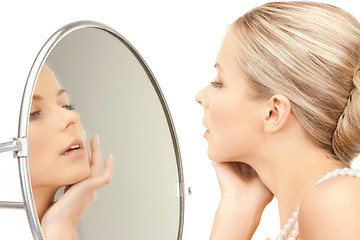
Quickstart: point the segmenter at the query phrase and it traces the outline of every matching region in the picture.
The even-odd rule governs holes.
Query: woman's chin
[[[82,181],[86,179],[90,176],[90,168],[85,168],[87,169],[83,169],[81,170],[83,171],[79,172],[77,181],[75,182],[79,182]]]
[[[218,151],[213,147],[209,144],[208,148],[207,149],[207,154],[210,159],[215,162],[222,162],[223,157],[219,151]]]
[[[209,159],[213,161],[214,162],[220,163],[225,162],[227,161],[223,158],[222,158],[219,156],[208,151],[208,155]]]
[[[213,161],[214,162],[220,163],[233,162],[242,162],[241,159],[242,158],[233,158],[226,156],[220,155],[220,154],[216,152],[212,152],[208,150],[208,155],[209,159]]]
[[[73,169],[76,170],[71,172],[73,173],[68,173],[70,174],[66,176],[65,175],[63,180],[67,179],[65,183],[65,181],[63,182],[65,186],[70,185],[72,185],[82,181],[86,179],[90,176],[90,167],[86,166],[79,169]],[[60,181],[62,180],[60,179],[59,179]]]

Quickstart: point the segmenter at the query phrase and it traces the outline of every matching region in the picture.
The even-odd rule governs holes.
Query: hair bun
[[[349,165],[348,163],[360,153],[360,88],[360,64],[353,73],[352,80],[354,86],[349,95],[348,101],[343,113],[340,117],[338,121],[337,127],[333,135],[332,145],[334,152],[339,159],[347,165]]]
[[[359,87],[355,85],[359,82],[355,81],[356,80],[356,76],[359,74],[360,70],[360,63],[359,65],[355,70],[353,74],[353,75],[352,79],[355,86],[357,87]]]

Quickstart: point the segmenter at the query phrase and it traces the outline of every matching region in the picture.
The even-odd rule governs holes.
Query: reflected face
[[[38,78],[32,101],[29,123],[30,154],[29,161],[30,174],[33,187],[46,187],[57,188],[75,183],[84,179],[90,175],[89,156],[87,149],[85,133],[82,127],[78,113],[74,112],[72,107],[69,101],[69,97],[65,90],[59,85],[53,72],[45,64]]]
[[[203,122],[207,129],[204,136],[208,141],[208,155],[213,161],[222,162],[242,161],[246,162],[245,158],[252,155],[259,142],[262,127],[261,120],[261,109],[263,103],[251,96],[250,88],[234,53],[236,49],[228,32],[224,39],[216,60],[215,68],[218,74],[214,81],[199,92],[196,96],[196,101],[202,105],[204,109],[204,113]]]

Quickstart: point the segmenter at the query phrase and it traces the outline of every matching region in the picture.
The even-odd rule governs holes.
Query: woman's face
[[[218,74],[214,81],[199,92],[196,96],[196,101],[202,105],[204,109],[204,113],[203,122],[207,129],[204,136],[208,141],[208,155],[213,161],[222,162],[245,161],[246,157],[250,156],[258,145],[263,127],[261,119],[261,109],[264,103],[251,97],[250,89],[234,53],[236,49],[231,39],[231,33],[227,33],[224,39],[216,60],[215,68]]]
[[[31,181],[33,187],[44,187],[57,188],[63,186],[72,184],[82,180],[89,176],[90,172],[89,159],[89,155],[87,150],[85,133],[82,127],[78,113],[74,112],[70,104],[68,95],[64,89],[58,83],[53,72],[45,65],[44,65],[38,78],[32,101],[29,123],[30,155],[29,162]]]

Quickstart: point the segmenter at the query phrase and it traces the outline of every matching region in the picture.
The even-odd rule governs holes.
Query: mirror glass
[[[97,190],[97,199],[81,219],[77,229],[79,239],[93,240],[104,239],[125,239],[129,240],[152,239],[162,240],[181,239],[183,220],[183,184],[181,162],[176,136],[169,111],[160,89],[153,75],[141,57],[131,45],[119,34],[106,26],[91,22],[83,23],[79,22],[72,25],[69,29],[54,46],[43,62],[51,68],[61,86],[69,93],[70,101],[80,115],[82,124],[89,139],[97,134],[100,139],[103,160],[110,152],[113,156],[114,162],[114,171],[111,183]]]

